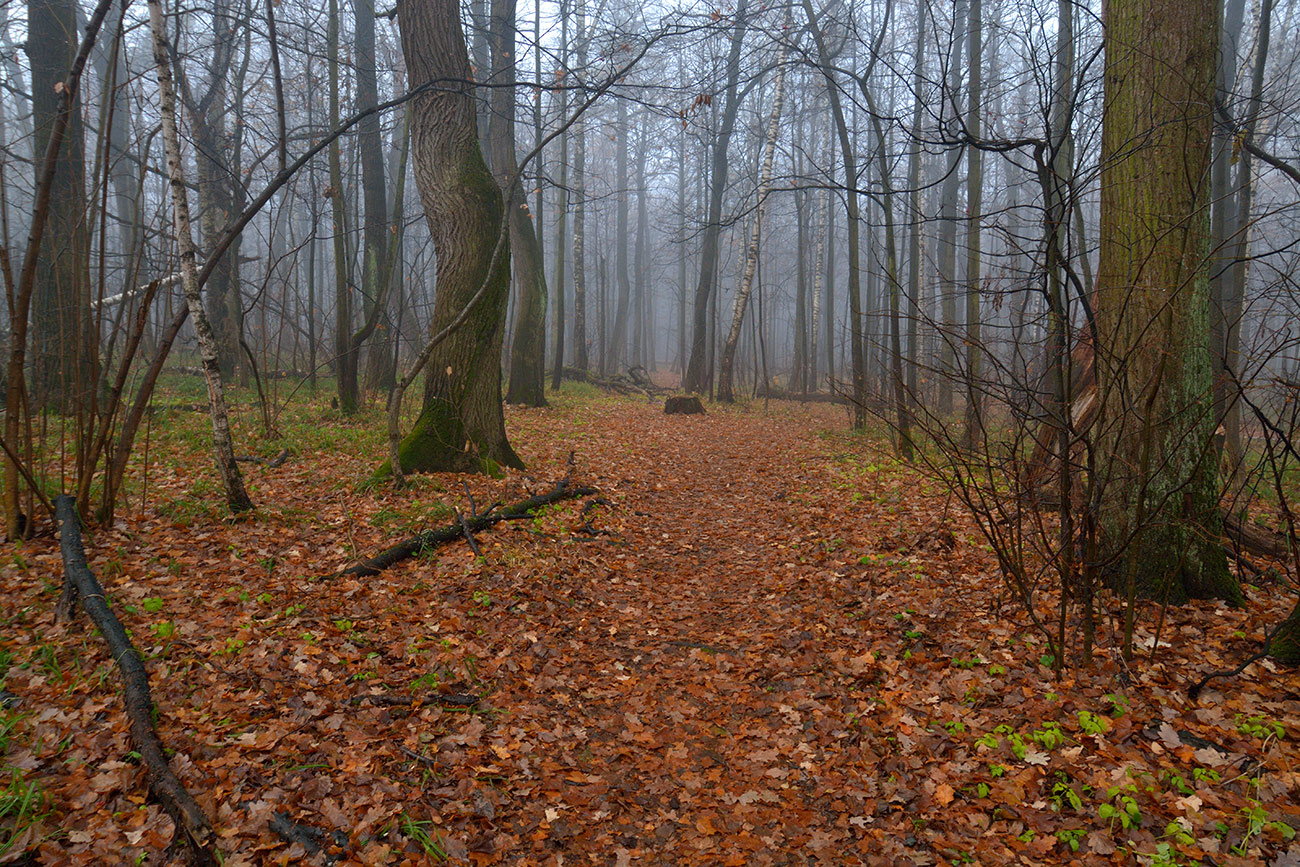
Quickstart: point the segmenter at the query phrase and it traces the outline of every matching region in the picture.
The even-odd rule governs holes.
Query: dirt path
[[[876,768],[864,765],[849,718],[872,710],[865,685],[876,670],[847,613],[860,611],[836,551],[847,528],[833,525],[819,501],[826,479],[826,445],[815,438],[816,429],[836,422],[821,415],[713,415],[685,420],[627,408],[641,434],[628,461],[631,477],[607,482],[621,505],[619,536],[591,543],[577,570],[558,580],[541,599],[528,590],[520,676],[508,679],[510,720],[519,736],[507,749],[529,749],[542,770],[535,785],[515,781],[512,832],[541,858],[549,850],[580,862],[604,863],[608,856],[645,863],[802,864],[812,857],[839,864],[854,850],[881,852],[869,831],[877,811]]]

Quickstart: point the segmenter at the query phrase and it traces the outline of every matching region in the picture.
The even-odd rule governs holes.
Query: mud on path
[[[999,602],[993,563],[953,502],[863,439],[843,435],[844,415],[833,407],[772,404],[682,418],[640,401],[561,398],[554,409],[510,412],[507,423],[530,472],[468,482],[478,508],[541,490],[566,473],[601,490],[604,504],[567,503],[531,521],[511,522],[479,535],[480,559],[462,542],[369,579],[319,578],[469,504],[459,476],[423,478],[408,492],[357,488],[379,452],[377,433],[354,429],[350,454],[331,441],[255,478],[258,517],[235,525],[200,518],[184,525],[166,499],[90,542],[93,564],[147,655],[165,743],[178,751],[172,762],[218,826],[227,864],[281,863],[307,854],[271,829],[276,813],[333,836],[333,854],[358,864],[424,864],[434,843],[453,859],[482,864],[633,864],[1058,863],[1132,860],[1097,820],[1052,804],[1059,782],[1083,794],[1104,790],[1118,768],[1137,766],[1154,776],[1182,754],[1151,751],[1143,727],[1169,718],[1275,770],[1251,796],[1282,812],[1297,784],[1294,743],[1250,746],[1231,731],[1231,709],[1170,715],[1178,659],[1133,674],[1104,661],[1079,680],[1053,681],[1023,614]],[[171,822],[144,800],[101,641],[49,623],[53,600],[38,578],[58,575],[57,551],[47,545],[3,572],[15,660],[48,654],[56,666],[11,666],[6,688],[26,701],[34,746],[23,756],[45,783],[66,834],[43,845],[50,863],[102,863],[103,852],[162,864]],[[1178,809],[1162,791],[1125,842],[1153,845]],[[1233,700],[1276,719],[1295,712],[1284,696],[1248,685]],[[192,491],[199,461],[155,468],[155,485]],[[1127,705],[1102,734],[1081,732],[1079,710],[1105,714],[1118,693]],[[1225,818],[1246,804],[1245,788],[1199,792]],[[1214,615],[1218,637],[1247,624],[1246,612]],[[1032,734],[1052,722],[1063,741],[1043,750]],[[1172,614],[1171,635],[1199,613]],[[1016,750],[1008,733],[1019,733],[1032,749]]]

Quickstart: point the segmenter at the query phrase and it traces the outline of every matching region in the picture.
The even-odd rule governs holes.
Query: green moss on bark
[[[1290,666],[1300,666],[1300,602],[1299,601],[1274,637],[1270,646],[1270,657],[1277,661]]]

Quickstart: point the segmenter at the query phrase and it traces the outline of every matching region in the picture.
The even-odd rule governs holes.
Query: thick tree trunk
[[[490,471],[499,466],[523,467],[507,439],[502,411],[500,358],[510,283],[509,257],[501,240],[504,219],[501,193],[484,164],[477,137],[468,56],[455,0],[430,0],[420,3],[403,3],[398,7],[399,27],[412,90],[434,81],[455,82],[423,93],[411,102],[413,167],[437,255],[437,291],[430,332],[438,333],[473,303],[469,316],[428,357],[424,407],[414,427],[398,448],[403,471]]]
[[[1113,554],[1123,545],[1124,578],[1135,591],[1178,603],[1190,597],[1219,597],[1238,604],[1242,593],[1227,567],[1223,546],[1213,439],[1212,364],[1209,353],[1208,242],[1209,175],[1217,30],[1214,0],[1175,4],[1167,0],[1112,0],[1108,8],[1105,104],[1102,144],[1100,263],[1096,302],[1096,369],[1101,409],[1097,430],[1101,453],[1110,457],[1101,517]]]

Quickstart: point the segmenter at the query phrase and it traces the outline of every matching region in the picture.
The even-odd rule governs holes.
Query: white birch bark
[[[160,0],[148,0],[150,24],[160,97],[160,108],[169,182],[173,206],[174,230],[181,261],[181,280],[199,345],[208,394],[213,430],[214,453],[229,507],[234,513],[253,509],[234,456],[227,412],[220,375],[216,340],[201,298],[195,252],[178,131],[175,90]]]

